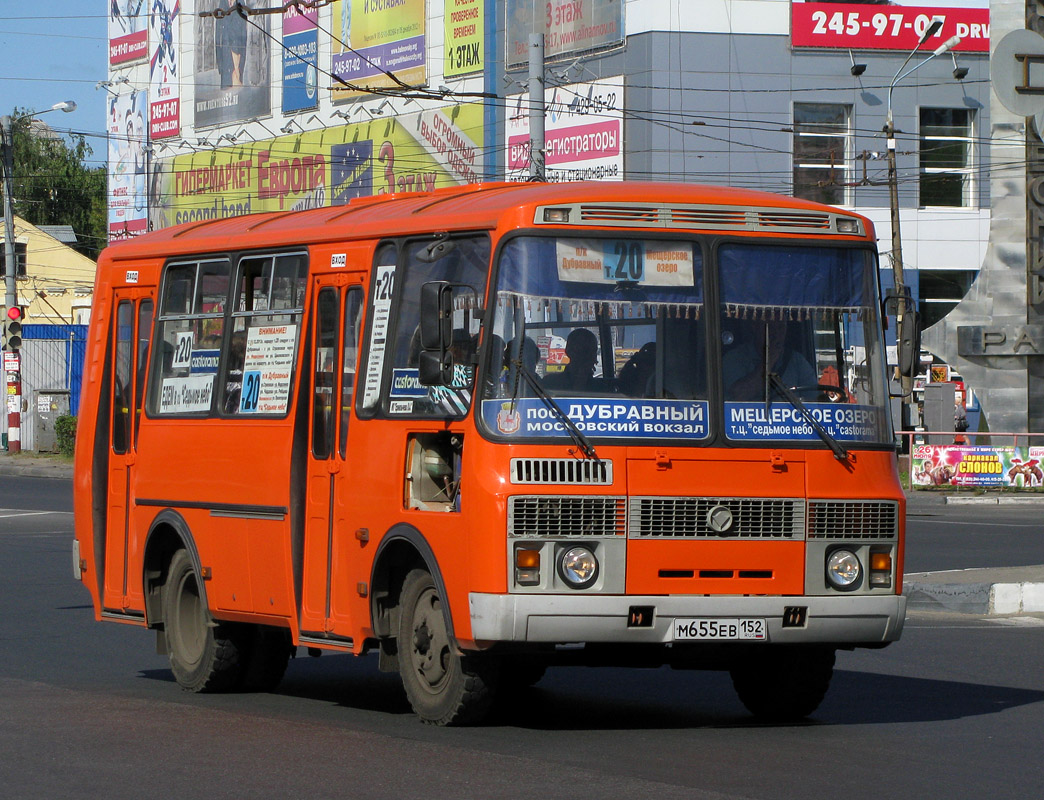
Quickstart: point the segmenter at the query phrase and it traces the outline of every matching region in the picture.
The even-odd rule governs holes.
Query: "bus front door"
[[[155,303],[149,295],[154,289],[116,290],[113,306],[115,310],[113,326],[110,332],[110,430],[108,460],[108,494],[105,543],[103,608],[121,614],[130,611],[143,611],[142,583],[133,579],[130,569],[132,563],[140,563],[141,554],[133,551],[136,538],[131,536],[133,481],[133,470],[136,458],[137,432],[143,406],[145,372]]]
[[[352,551],[350,510],[344,501],[348,476],[349,419],[357,366],[359,322],[363,299],[362,284],[347,275],[317,277],[313,289],[312,307],[311,396],[306,512],[304,539],[301,615],[300,626],[302,637],[334,641],[343,640],[351,622],[349,591],[337,577],[351,572],[346,563]]]

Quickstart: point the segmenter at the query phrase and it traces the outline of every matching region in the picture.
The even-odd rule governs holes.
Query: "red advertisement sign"
[[[956,34],[961,40],[952,50],[959,52],[989,52],[989,8],[952,8],[921,6],[879,5],[817,2],[792,2],[792,46],[801,48],[874,49],[909,51],[914,48],[932,20],[936,18],[943,20],[942,28],[921,47],[928,53]]]

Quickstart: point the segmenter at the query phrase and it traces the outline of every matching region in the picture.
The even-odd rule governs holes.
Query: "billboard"
[[[193,25],[193,43],[196,63],[194,117],[196,127],[216,126],[267,115],[271,112],[270,92],[271,82],[269,62],[270,54],[269,14],[248,15],[245,11],[236,11],[241,6],[246,9],[269,8],[269,0],[211,0],[197,0],[197,12]]]
[[[149,90],[150,104],[149,133],[152,140],[178,136],[180,132],[179,54],[180,50],[180,26],[179,22],[180,0],[153,0],[149,18],[150,42],[149,56],[150,82]]]
[[[346,203],[353,198],[396,192],[421,191],[478,180],[482,176],[483,106],[478,102],[286,136],[166,159],[156,166],[151,189],[152,225],[159,227],[200,220],[218,219],[264,211],[298,210]]]
[[[586,180],[624,180],[623,149],[623,78],[619,76],[586,83],[580,83],[545,89],[545,177],[548,182],[562,182]],[[530,159],[529,140],[529,94],[508,97],[506,136],[508,151],[507,180],[527,181]]]
[[[444,18],[444,44],[445,59],[443,67],[443,77],[450,78],[481,71],[484,63],[485,22],[484,9],[484,0],[447,0]]]
[[[367,94],[366,89],[399,87],[398,83],[390,77],[389,72],[405,85],[418,86],[426,82],[426,0],[336,0],[332,6],[333,23],[332,72],[335,86],[339,85],[338,79],[352,86],[333,90],[334,101],[340,101]]]
[[[956,7],[957,3],[933,2],[929,0],[908,3],[904,1],[887,5],[793,0],[792,5],[792,46],[801,48],[876,49],[910,51],[917,46],[919,39],[933,19],[943,20],[942,28],[922,47],[930,51],[956,34],[962,39],[952,50],[959,52],[989,52],[989,0],[972,0]]]
[[[108,137],[108,233],[110,241],[137,235],[146,231],[148,222],[146,182],[147,166],[147,92],[140,91],[108,97],[107,129]]]
[[[976,445],[921,445],[914,448],[911,481],[915,486],[937,486],[946,485],[972,487],[1017,488],[1041,487],[1044,482],[1044,447],[1000,447]]]
[[[544,33],[545,60],[621,45],[624,40],[624,0],[507,0],[507,41],[506,62],[509,70],[528,64],[529,34]]]
[[[318,106],[318,74],[316,61],[318,57],[318,8],[287,6],[282,14],[282,98],[281,107],[284,114],[291,114],[304,110],[313,109]]]
[[[148,12],[144,7],[144,0],[110,0],[108,24],[109,66],[119,66],[145,60],[148,55],[146,20]]]

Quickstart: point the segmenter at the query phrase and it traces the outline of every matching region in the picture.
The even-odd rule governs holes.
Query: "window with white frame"
[[[936,108],[920,108],[920,143],[919,147],[920,169],[919,206],[972,207],[973,161],[973,112],[968,109]]]
[[[848,203],[849,197],[851,151],[851,106],[846,104],[824,103],[795,103],[793,133],[793,196],[835,205]]]

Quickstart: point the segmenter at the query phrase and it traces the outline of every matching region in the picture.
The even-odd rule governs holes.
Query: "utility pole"
[[[529,35],[528,86],[530,106],[529,113],[530,148],[529,179],[533,181],[545,181],[545,115],[544,36],[541,32]]]
[[[2,138],[3,162],[5,241],[4,250],[5,262],[5,312],[18,306],[16,277],[17,271],[13,217],[13,121],[11,116],[5,115],[0,118],[0,134]],[[20,353],[14,349],[3,353],[7,387],[8,453],[20,453],[20,404]]]

